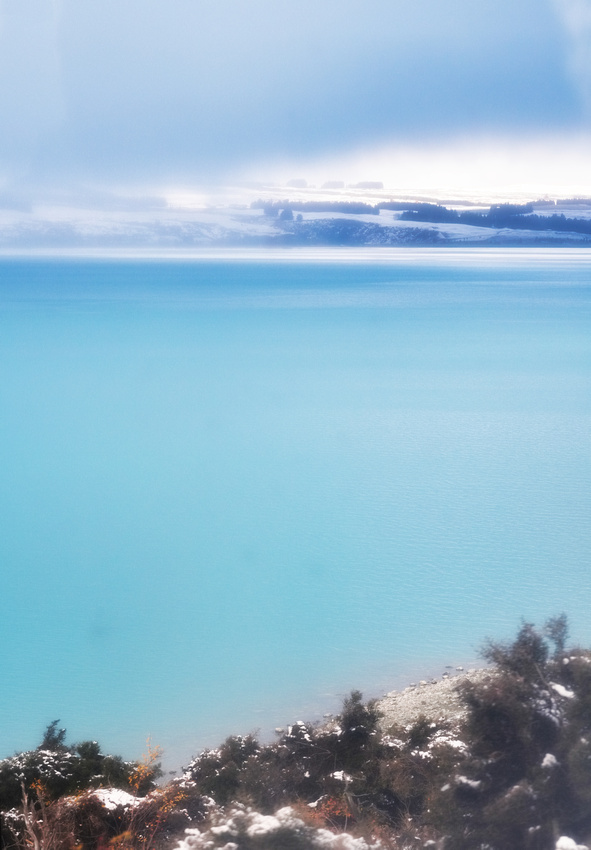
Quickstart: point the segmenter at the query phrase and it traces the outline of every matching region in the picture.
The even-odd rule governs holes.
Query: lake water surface
[[[37,745],[48,722],[59,717],[71,740],[96,738],[105,750],[139,758],[148,735],[165,749],[167,765],[176,768],[202,747],[232,733],[272,727],[334,709],[353,686],[372,694],[474,658],[485,636],[511,637],[523,616],[538,623],[565,610],[575,639],[589,643],[591,522],[591,254],[573,251],[425,251],[301,258],[161,260],[1,260],[0,269],[0,560],[2,571],[0,757]]]

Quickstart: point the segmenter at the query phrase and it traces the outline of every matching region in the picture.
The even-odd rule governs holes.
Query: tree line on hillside
[[[425,203],[383,202],[373,205],[368,203],[355,201],[291,201],[287,199],[280,201],[265,201],[259,199],[251,203],[251,209],[262,209],[265,215],[285,221],[294,220],[293,212],[337,213],[353,215],[379,215],[381,210],[401,211],[400,220],[420,223],[452,223],[498,229],[503,228],[523,230],[568,232],[591,235],[591,219],[569,218],[563,214],[539,215],[535,213],[533,204],[506,204],[492,205],[487,212],[468,210],[458,211],[439,204]],[[535,206],[546,205],[541,202]]]
[[[401,220],[416,222],[443,223],[452,223],[491,228],[504,228],[540,231],[574,232],[591,235],[591,219],[567,218],[564,214],[542,215],[534,214],[532,204],[523,205],[511,204],[492,205],[487,213],[469,210],[459,211],[435,204],[421,204],[412,209],[408,209],[401,214]]]
[[[251,203],[251,209],[262,209],[267,216],[276,217],[286,210],[301,212],[322,212],[344,213],[354,215],[368,214],[379,215],[379,206],[357,201],[290,201],[286,199],[282,201],[270,201],[256,200]]]
[[[101,753],[96,741],[67,746],[64,732],[51,723],[38,749],[0,761],[0,808],[3,812],[3,848],[17,850],[32,846],[40,850],[104,850],[111,846],[124,850],[278,850],[368,850],[433,847],[453,850],[554,850],[561,835],[563,847],[591,840],[591,650],[567,646],[567,621],[563,615],[550,619],[541,629],[524,621],[512,642],[488,641],[481,654],[490,667],[480,679],[460,678],[456,687],[466,709],[461,719],[424,715],[411,724],[385,727],[376,701],[365,702],[357,690],[345,699],[340,715],[323,724],[298,722],[281,731],[274,743],[261,743],[255,735],[231,736],[217,748],[204,751],[191,760],[182,777],[157,787],[159,769],[154,757],[135,765]]]

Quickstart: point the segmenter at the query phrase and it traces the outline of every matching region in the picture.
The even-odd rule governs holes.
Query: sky
[[[57,191],[157,193],[242,180],[283,180],[299,176],[315,179],[384,179],[391,182],[474,183],[498,180],[538,182],[541,195],[552,186],[582,188],[591,182],[591,0],[292,0],[0,0],[0,204],[19,203],[19,198]]]

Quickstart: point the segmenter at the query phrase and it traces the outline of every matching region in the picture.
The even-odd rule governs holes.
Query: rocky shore
[[[382,715],[380,725],[385,732],[393,726],[407,726],[416,722],[422,716],[433,722],[461,721],[466,716],[466,709],[462,702],[458,693],[458,685],[467,679],[477,684],[496,674],[489,668],[464,670],[459,668],[451,674],[446,674],[439,680],[424,680],[410,686],[401,691],[392,691],[378,701],[378,708]]]

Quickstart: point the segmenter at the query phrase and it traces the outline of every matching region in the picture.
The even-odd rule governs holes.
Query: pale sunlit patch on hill
[[[177,189],[164,190],[164,194],[166,205],[169,209],[200,210],[204,209],[210,202],[210,196],[198,191],[192,191],[189,189]]]

